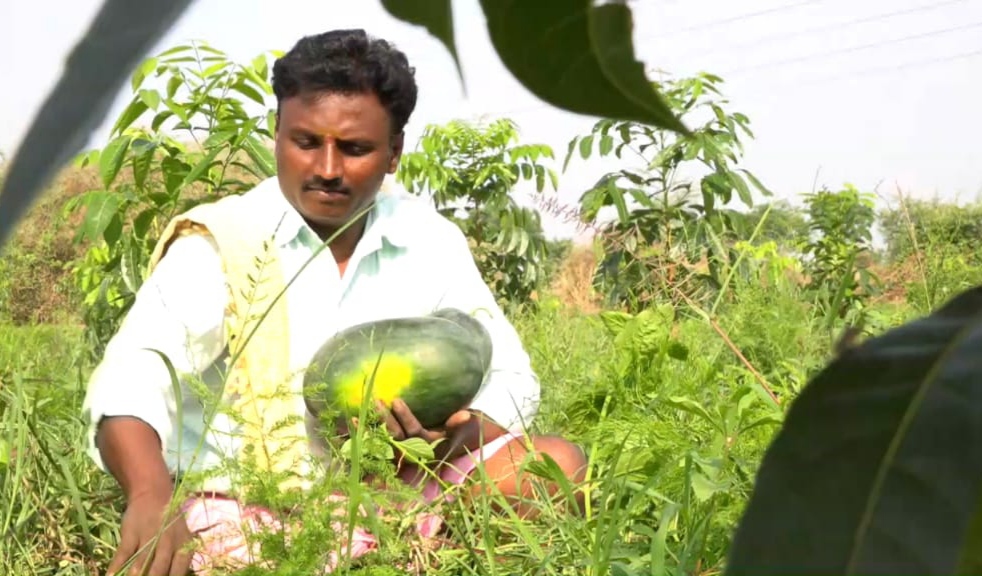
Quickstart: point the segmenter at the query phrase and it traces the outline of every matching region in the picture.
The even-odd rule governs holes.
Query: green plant
[[[549,255],[538,212],[518,204],[511,195],[516,185],[523,180],[532,181],[540,193],[549,182],[556,188],[556,174],[542,161],[554,157],[550,147],[539,144],[519,144],[518,127],[510,120],[498,119],[484,126],[456,120],[442,126],[428,125],[420,140],[416,151],[403,155],[397,178],[411,193],[429,195],[440,213],[454,221],[467,237],[483,277],[503,304],[521,305],[529,302],[532,292],[543,283]]]
[[[230,61],[224,53],[204,43],[176,46],[144,61],[131,78],[133,98],[118,118],[105,147],[80,155],[77,164],[98,166],[102,186],[68,201],[65,211],[84,210],[85,217],[75,239],[88,242],[88,251],[74,269],[75,280],[84,297],[83,308],[93,354],[98,356],[130,305],[145,278],[146,266],[159,233],[171,218],[199,203],[243,191],[260,179],[275,175],[275,162],[266,142],[273,132],[274,113],[265,108],[265,97],[273,92],[266,79],[269,65],[265,54],[244,65]],[[259,105],[258,111],[250,112],[246,105]],[[149,115],[149,123],[138,122]],[[159,87],[149,85],[155,79]]]
[[[859,311],[873,288],[874,274],[858,260],[870,252],[875,214],[872,195],[862,193],[851,184],[847,184],[842,190],[833,192],[825,188],[805,195],[804,200],[808,208],[809,223],[813,236],[802,248],[811,257],[805,269],[810,276],[809,287],[817,292],[817,296],[829,321],[833,319],[846,317],[851,311]]]
[[[702,114],[703,122],[686,135],[637,122],[603,119],[595,124],[590,134],[577,137],[570,141],[563,169],[576,153],[584,160],[596,151],[601,158],[615,154],[619,159],[626,153],[640,161],[638,169],[626,168],[607,173],[580,197],[581,217],[599,231],[604,248],[597,276],[598,287],[615,303],[636,310],[657,295],[676,300],[674,291],[690,280],[706,274],[719,286],[718,259],[709,259],[707,271],[701,275],[693,270],[707,248],[718,244],[718,237],[733,229],[729,213],[721,208],[736,197],[747,206],[754,205],[751,186],[766,195],[771,194],[750,171],[736,167],[742,153],[741,134],[752,137],[747,116],[737,112],[729,113],[718,87],[722,80],[712,74],[700,74],[693,77],[654,83],[672,109],[681,119]],[[691,163],[709,171],[695,183],[682,176]],[[601,211],[613,207],[616,218],[608,223],[601,223]],[[699,287],[682,287],[693,294]]]

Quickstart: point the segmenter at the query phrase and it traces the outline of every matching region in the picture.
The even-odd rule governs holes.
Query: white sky
[[[915,196],[972,199],[982,191],[982,147],[973,143],[982,126],[979,111],[982,63],[982,0],[634,0],[635,38],[639,60],[679,77],[704,70],[723,76],[731,110],[748,114],[757,139],[747,142],[743,166],[755,172],[779,197],[791,199],[824,184],[832,188],[849,181],[868,191],[881,182],[880,194],[890,198],[898,186]],[[454,0],[456,35],[467,87],[465,96],[448,53],[421,28],[406,25],[386,14],[378,0],[197,0],[152,53],[192,39],[204,40],[242,61],[269,49],[288,49],[300,36],[332,28],[359,27],[397,43],[416,67],[421,99],[407,131],[413,145],[426,124],[482,115],[510,117],[520,125],[525,141],[550,144],[556,152],[558,170],[570,138],[588,131],[595,118],[571,115],[540,102],[510,76],[491,47],[478,0]],[[0,5],[0,152],[11,157],[38,106],[59,75],[64,57],[94,16],[100,0],[37,0],[10,2]],[[613,164],[594,161],[574,161],[560,180],[560,200],[569,204]],[[121,90],[116,106],[90,142],[98,147],[129,97],[128,86]],[[549,235],[570,236],[575,228],[547,215],[545,221]]]

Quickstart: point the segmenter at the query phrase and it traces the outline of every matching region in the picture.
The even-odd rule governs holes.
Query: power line
[[[891,74],[909,69],[969,59],[982,56],[982,48],[972,50],[929,59],[917,60],[908,62],[893,66],[872,67],[842,74],[835,74],[803,81],[795,80],[787,82],[797,87],[811,86],[860,76],[864,78],[875,75]],[[517,116],[549,109],[560,110],[550,104],[536,104],[529,106],[498,111],[492,110],[485,111],[476,115],[499,116]],[[785,98],[786,94],[774,93],[775,98]]]
[[[806,29],[796,32],[771,36],[752,42],[728,46],[722,46],[701,52],[688,54],[682,56],[699,57],[724,51],[751,48],[784,39],[794,38],[814,33],[851,27],[860,24],[878,21],[900,16],[935,10],[951,5],[964,3],[969,0],[948,0],[940,2],[895,11],[842,22],[838,22]]]
[[[943,64],[956,61],[982,57],[982,48],[972,50],[929,59],[918,60],[904,63],[894,66],[873,67],[842,74],[835,74],[803,81],[795,80],[789,80],[777,85],[790,84],[797,88],[819,85],[835,81],[839,81],[855,77],[860,77],[866,78],[877,75],[886,75],[910,69],[933,65]],[[772,97],[780,99],[787,98],[786,94],[775,92],[771,90]],[[768,84],[768,89],[775,85]]]
[[[863,50],[925,38],[974,28],[982,26],[982,22],[975,22],[970,24],[922,33],[884,41],[845,48],[840,50],[811,54],[804,56],[752,66],[734,69],[726,72],[717,74],[723,76],[742,73],[750,71],[766,69],[836,55],[851,53]]]
[[[692,26],[675,29],[658,35],[657,38],[662,38],[674,36],[684,32],[688,32],[712,28],[723,25],[750,19],[766,15],[793,9],[812,4],[822,2],[825,0],[801,0],[797,2],[731,17]]]

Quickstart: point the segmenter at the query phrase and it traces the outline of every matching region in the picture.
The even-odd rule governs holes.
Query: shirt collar
[[[375,204],[367,215],[366,229],[359,243],[359,251],[366,253],[381,249],[384,241],[396,247],[408,247],[414,235],[405,218],[400,218],[398,192],[386,183],[378,193]],[[297,210],[287,201],[280,188],[275,176],[258,185],[265,188],[262,192],[268,197],[263,208],[271,218],[271,225],[274,230],[274,240],[278,247],[286,246],[302,235],[319,243],[320,239],[304,220]]]

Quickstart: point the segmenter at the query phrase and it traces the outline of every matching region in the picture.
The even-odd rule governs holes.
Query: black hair
[[[362,29],[334,30],[301,38],[290,51],[275,61],[272,72],[272,86],[279,105],[284,99],[307,93],[330,92],[347,94],[373,92],[388,111],[394,134],[402,133],[415,107],[418,91],[414,76],[415,69],[409,65],[407,57],[387,41],[371,37]]]

